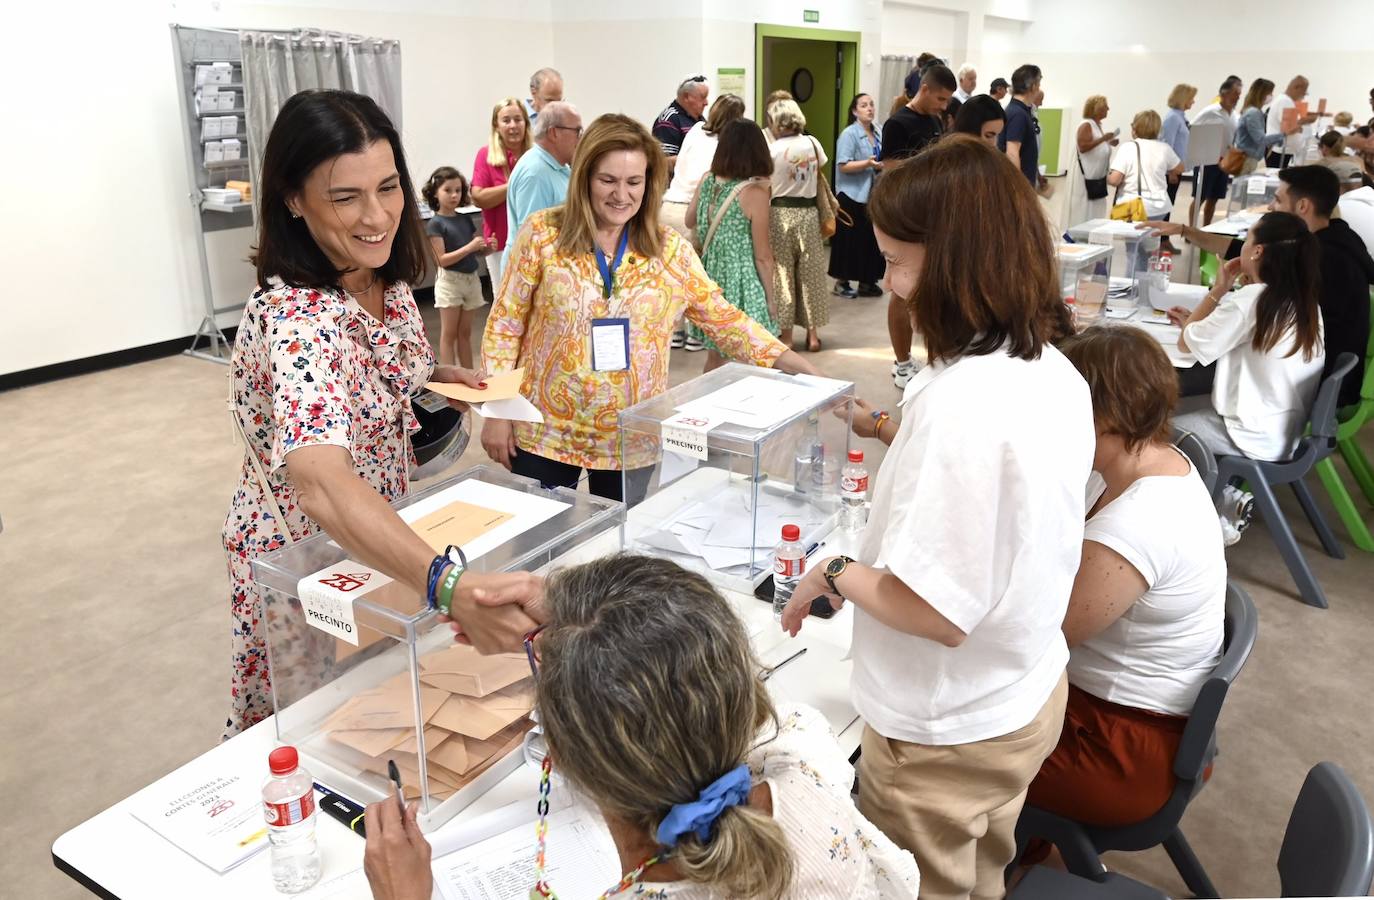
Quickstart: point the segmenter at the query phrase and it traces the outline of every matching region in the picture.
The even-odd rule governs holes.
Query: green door
[[[757,118],[761,125],[764,119],[763,101],[771,91],[786,90],[793,94],[807,119],[807,131],[819,141],[827,157],[833,159],[837,137],[846,125],[846,112],[857,83],[857,34],[759,25],[757,29],[757,70],[760,74],[756,87]]]

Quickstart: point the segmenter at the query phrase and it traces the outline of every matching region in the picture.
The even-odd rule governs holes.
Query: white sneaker
[[[670,344],[670,349],[683,349],[686,341],[686,335],[685,331],[678,330],[673,332],[671,337]]]
[[[1219,514],[1219,520],[1223,537],[1223,543],[1226,548],[1235,545],[1241,539],[1242,533],[1230,519],[1225,514]]]
[[[1230,519],[1240,533],[1248,528],[1253,517],[1254,507],[1254,498],[1252,493],[1244,491],[1233,485],[1228,484],[1223,489],[1220,506],[1221,514]]]
[[[892,370],[893,383],[897,389],[904,390],[917,369],[911,359],[904,362],[894,362]]]
[[[685,340],[685,350],[689,352],[697,352],[705,349],[704,341],[692,335],[688,335]]]

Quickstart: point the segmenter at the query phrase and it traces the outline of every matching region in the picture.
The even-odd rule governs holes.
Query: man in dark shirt
[[[652,135],[662,146],[670,176],[675,166],[677,156],[687,132],[702,119],[709,95],[709,86],[705,77],[698,75],[685,80],[679,85],[675,100],[666,107],[656,120],[652,129]]]
[[[1033,188],[1038,188],[1040,178],[1038,164],[1039,149],[1038,128],[1032,109],[1032,102],[1039,93],[1042,75],[1038,66],[1027,64],[1017,68],[1012,74],[1012,87],[1013,97],[1006,109],[1007,122],[998,140],[998,148],[1004,151],[1027,178]]]
[[[1005,99],[1009,88],[1009,84],[1005,79],[998,77],[993,80],[990,86],[989,93],[992,97],[1000,103]]]
[[[906,93],[913,98],[884,123],[881,136],[881,159],[885,162],[911,157],[937,139],[942,133],[941,116],[958,84],[952,72],[944,65],[936,64],[927,67],[923,72],[915,70],[908,75],[905,86]]]
[[[1340,197],[1340,180],[1330,168],[1311,165],[1286,168],[1279,172],[1280,184],[1273,203],[1274,210],[1298,215],[1317,237],[1322,248],[1320,296],[1327,372],[1342,353],[1353,353],[1359,362],[1342,383],[1338,403],[1342,406],[1358,402],[1370,329],[1370,287],[1374,282],[1374,262],[1360,237],[1342,219],[1330,219]]]

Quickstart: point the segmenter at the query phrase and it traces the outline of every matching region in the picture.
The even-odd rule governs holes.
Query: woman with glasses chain
[[[560,898],[541,865],[547,845],[560,839],[544,818],[554,768],[601,812],[615,845],[623,878],[600,895],[703,900],[730,898],[911,898],[920,886],[915,861],[857,813],[849,796],[854,773],[818,711],[802,706],[774,709],[745,629],[730,604],[701,577],[663,559],[621,554],[562,571],[546,584],[547,623],[525,640],[536,679],[536,703],[548,746],[538,805],[538,846],[531,898]],[[403,821],[394,800],[369,806],[366,869],[376,897],[387,900],[423,900],[430,896],[429,849],[414,822],[413,807]]]

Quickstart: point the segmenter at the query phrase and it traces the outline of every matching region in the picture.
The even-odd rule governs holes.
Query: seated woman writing
[[[1027,803],[1091,825],[1116,826],[1143,821],[1164,805],[1176,782],[1171,765],[1197,694],[1222,654],[1226,569],[1221,531],[1208,490],[1187,457],[1170,444],[1171,412],[1178,392],[1171,363],[1155,339],[1137,328],[1096,326],[1065,340],[1059,348],[1089,384],[1097,436],[1081,562],[1062,629],[1070,649],[1068,701],[1061,740],[1029,787]]]

